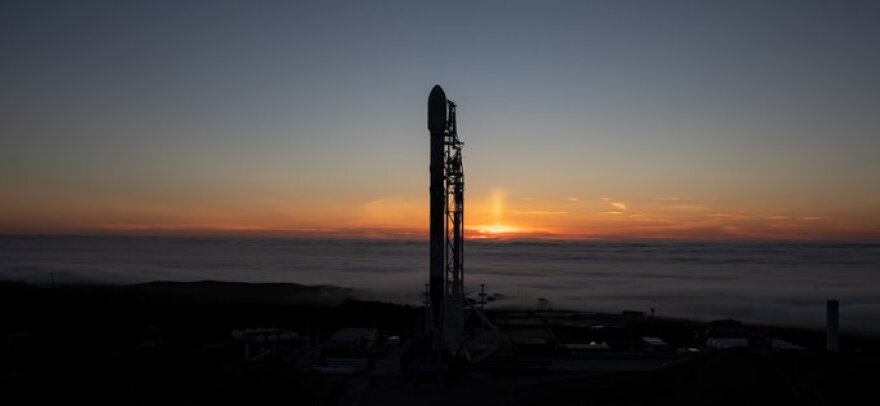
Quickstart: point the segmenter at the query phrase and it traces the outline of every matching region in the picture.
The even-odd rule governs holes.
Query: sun
[[[473,238],[500,238],[517,234],[523,231],[520,228],[513,226],[501,224],[493,224],[491,225],[484,225],[471,228]]]

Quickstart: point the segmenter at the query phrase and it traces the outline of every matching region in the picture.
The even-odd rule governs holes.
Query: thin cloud
[[[621,202],[610,202],[611,205],[621,211],[626,211],[627,209],[627,207],[625,203]]]

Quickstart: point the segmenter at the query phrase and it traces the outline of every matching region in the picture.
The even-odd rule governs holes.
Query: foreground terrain
[[[179,405],[287,402],[298,404],[600,404],[611,405],[638,404],[791,404],[810,405],[851,404],[872,394],[880,365],[878,341],[871,337],[843,336],[841,353],[824,353],[822,332],[771,327],[742,326],[734,322],[709,323],[651,318],[643,315],[607,315],[531,310],[486,310],[486,315],[494,325],[478,327],[494,344],[491,354],[441,380],[414,378],[404,366],[421,311],[413,307],[351,299],[355,292],[337,287],[281,284],[198,283],[156,283],[119,287],[36,287],[15,283],[0,284],[0,334],[5,338],[0,356],[0,389],[10,404],[164,404]],[[344,326],[377,332],[374,342],[341,355],[328,346]],[[288,331],[292,340],[247,343],[232,336],[242,331]],[[706,347],[707,336],[748,336],[748,346],[724,349]],[[339,364],[364,359],[370,367],[339,374]],[[769,345],[771,338],[786,342],[785,348]],[[648,345],[662,340],[663,347]]]

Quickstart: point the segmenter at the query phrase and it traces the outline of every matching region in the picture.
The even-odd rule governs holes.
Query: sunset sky
[[[466,223],[471,237],[880,240],[880,1],[431,1],[240,1],[3,1],[0,15],[0,234],[31,233],[232,233],[427,238],[428,146],[426,99],[435,82],[459,105],[459,135],[465,143]]]

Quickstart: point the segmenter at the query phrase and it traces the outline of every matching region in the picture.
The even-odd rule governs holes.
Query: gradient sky
[[[465,144],[467,223],[472,236],[533,235],[593,238],[697,238],[880,239],[880,3],[873,1],[501,1],[497,2],[415,1],[290,2],[229,1],[3,1],[0,12],[0,233],[132,233],[214,231],[426,236],[428,188],[428,138],[425,115],[428,90],[438,82],[459,106],[459,133]]]

